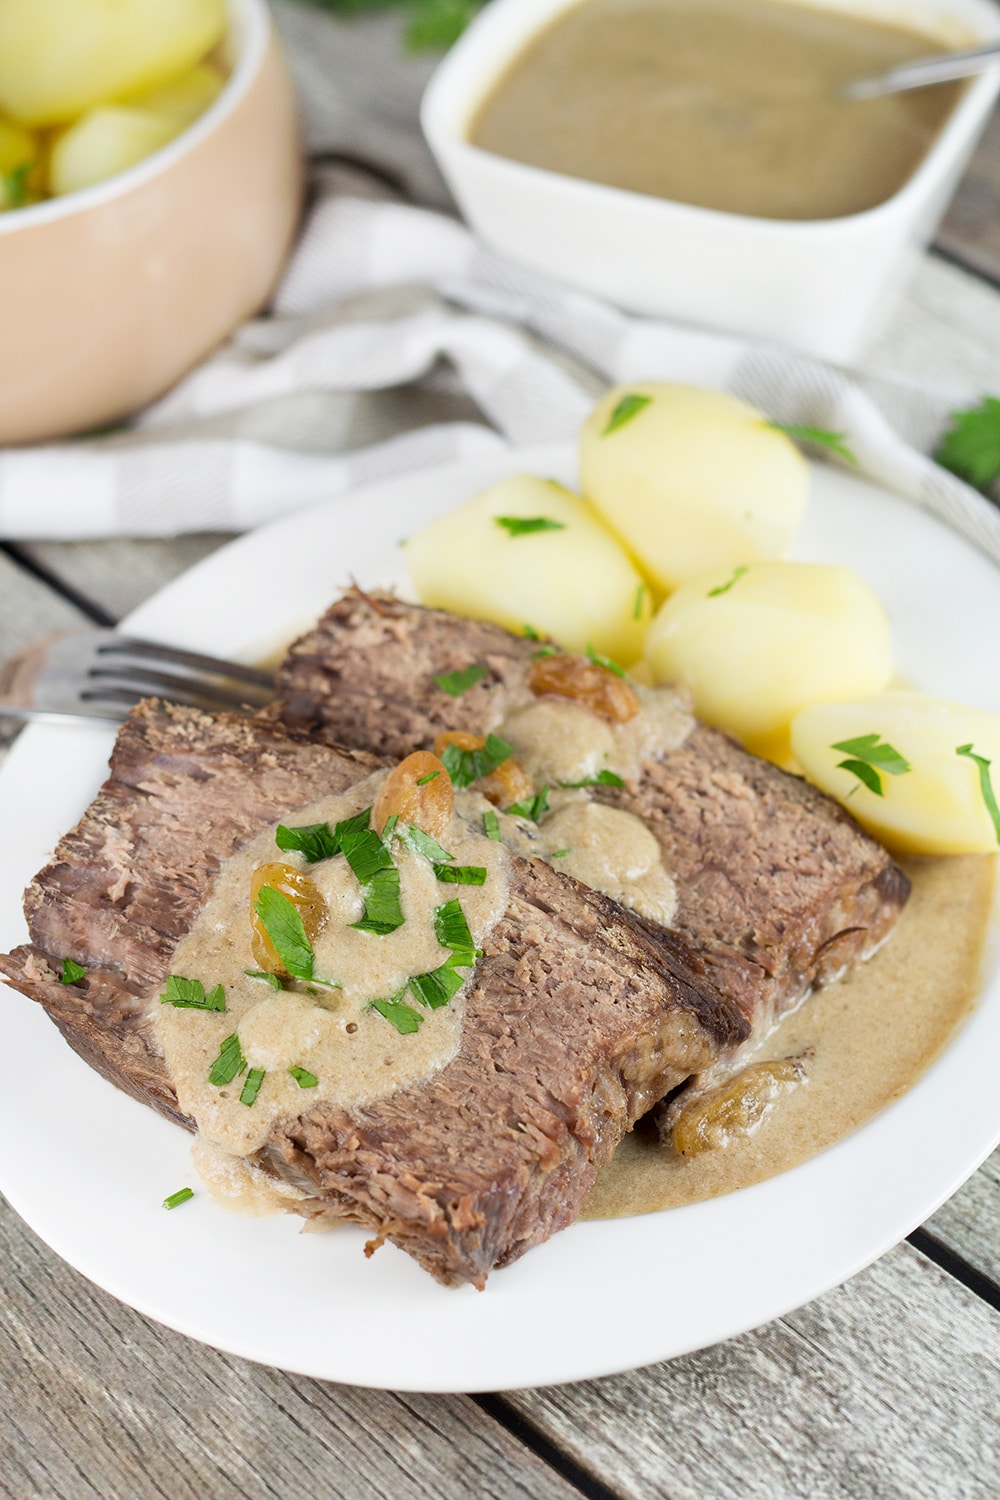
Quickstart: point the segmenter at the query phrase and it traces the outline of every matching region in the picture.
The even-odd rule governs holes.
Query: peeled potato
[[[804,707],[815,702],[877,693],[887,686],[892,671],[889,623],[879,600],[858,576],[847,568],[792,562],[767,562],[707,572],[678,589],[660,609],[647,635],[646,656],[656,681],[684,683],[691,691],[696,713],[707,722],[740,736],[758,753],[780,758],[790,720]]]
[[[137,108],[174,122],[178,131],[185,128],[206,111],[220,93],[225,81],[225,75],[219,68],[209,63],[201,63],[161,86],[132,97],[127,101],[130,107]]]
[[[588,645],[624,664],[638,658],[651,611],[649,592],[628,556],[587,504],[554,481],[520,475],[500,483],[435,522],[407,542],[405,554],[410,576],[422,602],[472,617],[492,620],[520,634],[527,624],[572,650],[583,651]],[[546,519],[560,524],[560,529],[539,530],[513,536],[496,518]]]
[[[11,122],[0,117],[0,210],[17,207],[35,196],[33,180],[40,152],[38,143],[34,136]]]
[[[676,385],[642,382],[610,391],[585,422],[581,441],[582,489],[650,576],[666,593],[707,569],[784,556],[793,539],[807,499],[808,466],[794,444],[756,409],[728,394]]]
[[[96,105],[119,101],[141,90],[157,87],[202,59],[226,34],[225,0],[2,0],[0,7],[0,109],[29,125],[48,125],[70,121]]]
[[[85,188],[120,173],[160,148],[179,133],[179,128],[171,119],[146,111],[123,106],[110,105],[91,110],[57,140],[52,149],[49,171],[49,190],[57,196]]]
[[[812,705],[796,716],[791,729],[793,753],[809,780],[839,801],[872,833],[901,852],[932,855],[986,852],[1000,850],[1000,830],[990,811],[990,797],[1000,797],[1000,716],[909,691],[896,691],[865,699]],[[879,792],[866,785],[864,778],[877,780]]]

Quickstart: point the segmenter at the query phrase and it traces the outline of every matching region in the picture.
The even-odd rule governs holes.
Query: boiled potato
[[[183,130],[208,109],[220,93],[225,81],[225,74],[211,63],[201,63],[161,86],[130,98],[128,102],[130,107],[143,110],[173,122],[178,131]]]
[[[141,90],[155,88],[197,63],[223,38],[226,30],[225,0],[0,0],[0,108],[29,126],[68,122],[97,105],[121,101]]]
[[[756,409],[725,393],[676,385],[642,382],[610,391],[587,419],[581,438],[581,488],[660,588],[667,593],[707,569],[784,556],[795,534],[807,499],[808,466],[794,444]]]
[[[791,733],[794,755],[808,778],[847,807],[854,817],[879,838],[902,852],[933,855],[997,851],[1000,846],[1000,813],[990,813],[1000,795],[1000,716],[910,691],[896,691],[865,699],[812,705],[794,718]]]
[[[647,635],[646,656],[657,682],[679,682],[691,689],[696,713],[707,722],[736,734],[758,753],[781,760],[790,720],[804,707],[815,702],[877,693],[887,687],[892,671],[889,623],[880,602],[858,575],[843,567],[791,562],[765,562],[706,572],[677,590],[660,609]]]
[[[553,481],[520,475],[501,482],[435,522],[407,542],[405,556],[412,581],[422,602],[472,617],[490,619],[520,634],[527,624],[571,650],[584,651],[588,646],[626,664],[639,657],[651,610],[649,592],[629,558],[588,504]],[[545,520],[558,523],[559,529],[527,530],[515,535],[498,518],[520,523]]]
[[[130,107],[110,105],[91,110],[59,137],[52,149],[49,172],[49,191],[58,196],[85,188],[118,174],[159,149],[179,133],[180,128],[169,118]]]
[[[17,207],[36,196],[33,180],[40,153],[38,142],[33,135],[0,116],[0,210]]]

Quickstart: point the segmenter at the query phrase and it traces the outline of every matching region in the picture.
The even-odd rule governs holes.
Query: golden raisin
[[[511,756],[501,763],[495,771],[478,783],[479,788],[485,797],[494,805],[505,808],[531,797],[535,791],[531,779],[521,764],[515,757]]]
[[[250,900],[253,957],[260,969],[270,973],[283,974],[285,970],[256,910],[256,899],[262,887],[268,886],[278,891],[297,907],[307,935],[311,942],[325,926],[328,916],[326,901],[312,880],[302,872],[286,862],[273,862],[258,867],[252,874]]]
[[[477,787],[490,802],[503,808],[532,795],[534,790],[532,782],[518,760],[511,755],[491,773],[477,782]],[[483,749],[487,738],[462,731],[445,731],[437,735],[434,743],[435,753],[441,755],[448,745],[455,745],[459,750],[470,751]]]
[[[396,815],[401,820],[415,825],[436,839],[443,836],[451,819],[454,801],[452,783],[441,761],[428,751],[418,751],[409,755],[390,772],[381,787],[373,807],[372,825],[380,835],[390,815]]]
[[[529,675],[529,686],[535,696],[551,695],[570,699],[613,723],[626,723],[639,712],[640,704],[637,694],[629,683],[612,670],[579,656],[554,655],[540,658],[532,664]]]
[[[677,1117],[673,1131],[674,1148],[684,1157],[693,1157],[752,1135],[772,1111],[779,1098],[806,1078],[805,1066],[798,1058],[751,1064],[732,1078],[693,1100]]]

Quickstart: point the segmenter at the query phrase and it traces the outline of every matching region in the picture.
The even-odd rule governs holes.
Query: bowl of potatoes
[[[302,172],[293,93],[264,0],[6,0],[0,8],[0,278],[7,291],[0,348],[0,444],[41,441],[112,424],[155,399],[266,301],[290,247],[300,208]]]

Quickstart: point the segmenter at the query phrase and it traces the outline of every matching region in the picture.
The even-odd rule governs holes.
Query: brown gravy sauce
[[[626,1138],[612,1162],[600,1172],[583,1214],[585,1218],[622,1217],[685,1205],[738,1190],[804,1162],[850,1133],[904,1093],[938,1056],[972,1006],[979,987],[995,902],[996,858],[990,855],[902,861],[913,883],[913,893],[892,936],[870,960],[809,998],[801,1008],[781,1021],[753,1056],[755,1061],[808,1054],[807,1081],[784,1095],[753,1136],[686,1160],[635,1134]]]
[[[949,84],[862,102],[838,99],[838,85],[949,46],[974,45],[975,40],[951,22],[951,32],[933,35],[794,0],[582,0],[556,17],[517,57],[482,104],[467,133],[472,144],[520,162],[636,192],[723,211],[774,219],[826,219],[860,212],[887,200],[910,178],[958,100],[963,84]]]

